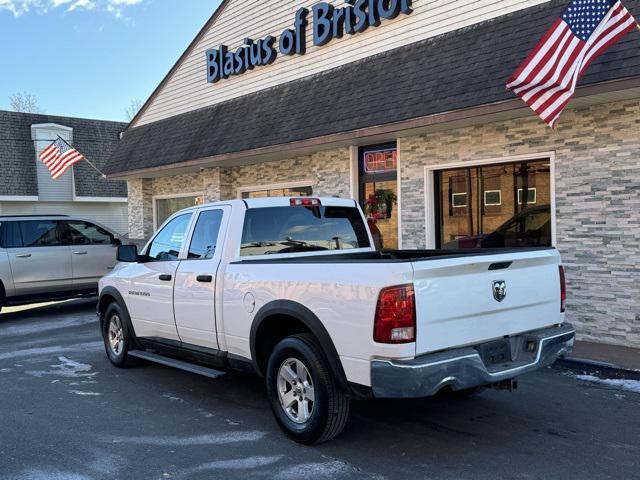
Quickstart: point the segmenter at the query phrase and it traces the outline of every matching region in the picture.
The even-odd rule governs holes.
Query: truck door
[[[221,259],[223,240],[230,211],[230,206],[199,209],[185,258],[180,263],[177,270],[174,291],[174,300],[175,322],[179,336],[184,343],[214,349],[219,349],[216,327],[215,299],[216,295],[216,276]]]
[[[179,341],[173,311],[173,289],[180,256],[184,246],[186,235],[193,213],[188,213],[178,215],[169,221],[157,234],[144,252],[145,258],[144,262],[136,265],[136,270],[130,278],[130,284],[127,303],[137,337],[150,337]]]

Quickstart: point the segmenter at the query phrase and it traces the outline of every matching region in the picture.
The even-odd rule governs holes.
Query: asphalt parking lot
[[[233,374],[214,380],[160,366],[146,365],[128,370],[116,370],[106,359],[97,326],[93,300],[82,300],[0,314],[0,479],[203,479],[208,478],[345,479],[534,479],[640,479],[640,394],[613,386],[584,381],[561,368],[549,368],[521,379],[518,393],[488,391],[475,398],[455,401],[439,398],[410,401],[355,402],[350,423],[339,439],[318,447],[301,447],[284,438],[273,421],[259,378]]]

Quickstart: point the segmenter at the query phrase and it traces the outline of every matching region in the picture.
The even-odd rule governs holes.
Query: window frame
[[[227,226],[229,219],[230,207],[227,205],[221,205],[217,206],[207,207],[196,210],[187,233],[189,241],[189,245],[184,245],[180,257],[180,261],[209,261],[221,258],[224,244],[224,240],[227,230]],[[222,212],[222,217],[216,243],[216,249],[212,258],[208,259],[189,258],[188,256],[192,240],[193,242],[193,235],[197,226],[197,223],[201,215],[206,211],[218,210]]]
[[[484,190],[483,195],[483,200],[484,206],[502,206],[502,199],[501,190]],[[498,193],[499,197],[499,202],[497,203],[487,203],[487,193]]]
[[[456,193],[452,193],[451,204],[452,208],[467,208],[468,204],[468,193],[466,192],[460,192]],[[464,196],[465,198],[465,203],[462,205],[456,205],[454,201],[454,197]]]
[[[170,194],[156,195],[152,196],[153,229],[156,231],[172,218],[172,216],[180,212],[175,212],[165,220],[162,224],[158,224],[157,214],[158,216],[157,200],[166,200],[182,198],[198,197],[202,197],[203,201],[203,205],[206,201],[204,191],[199,192],[180,193],[174,194]],[[191,208],[196,208],[199,206],[195,205]]]
[[[435,249],[437,244],[437,217],[436,210],[439,206],[439,202],[436,196],[438,192],[435,180],[435,173],[439,171],[472,167],[500,165],[507,163],[519,163],[529,161],[548,161],[550,171],[550,186],[551,230],[551,247],[557,247],[557,225],[556,202],[556,151],[545,151],[537,153],[489,158],[476,160],[468,159],[463,161],[447,163],[439,163],[435,165],[425,165],[423,181],[424,187],[424,209],[425,215],[424,219],[425,245],[426,249]]]
[[[531,202],[527,201],[526,205],[537,205],[537,188],[535,187],[529,187],[528,186],[527,191],[533,191],[533,201]],[[517,201],[518,205],[523,205],[523,202],[522,202],[524,190],[523,188],[518,188],[517,191]]]

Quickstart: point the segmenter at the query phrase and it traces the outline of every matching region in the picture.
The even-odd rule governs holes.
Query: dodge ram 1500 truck
[[[574,329],[564,322],[565,285],[559,254],[554,248],[376,251],[364,215],[354,200],[300,197],[235,200],[186,209],[171,216],[139,254],[135,245],[120,246],[116,269],[101,280],[98,313],[108,358],[118,367],[125,367],[140,358],[214,377],[229,369],[251,371],[265,377],[267,394],[277,422],[288,435],[298,442],[310,444],[329,440],[339,434],[347,421],[351,399],[428,397],[443,390],[464,395],[487,386],[510,387],[515,377],[550,364],[573,347]]]

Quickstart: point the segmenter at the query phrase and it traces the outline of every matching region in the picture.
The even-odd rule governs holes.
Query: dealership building
[[[313,0],[255,2],[224,0],[130,125],[106,168],[110,179],[128,181],[129,234],[132,238],[147,239],[168,216],[184,207],[226,199],[290,195],[347,197],[360,201],[383,249],[556,246],[563,256],[569,287],[568,320],[576,325],[582,340],[640,347],[640,31],[633,31],[592,64],[579,83],[575,98],[552,130],[505,87],[506,80],[560,15],[568,1],[480,0],[369,0],[320,2]],[[627,8],[640,19],[640,3],[630,1]]]

